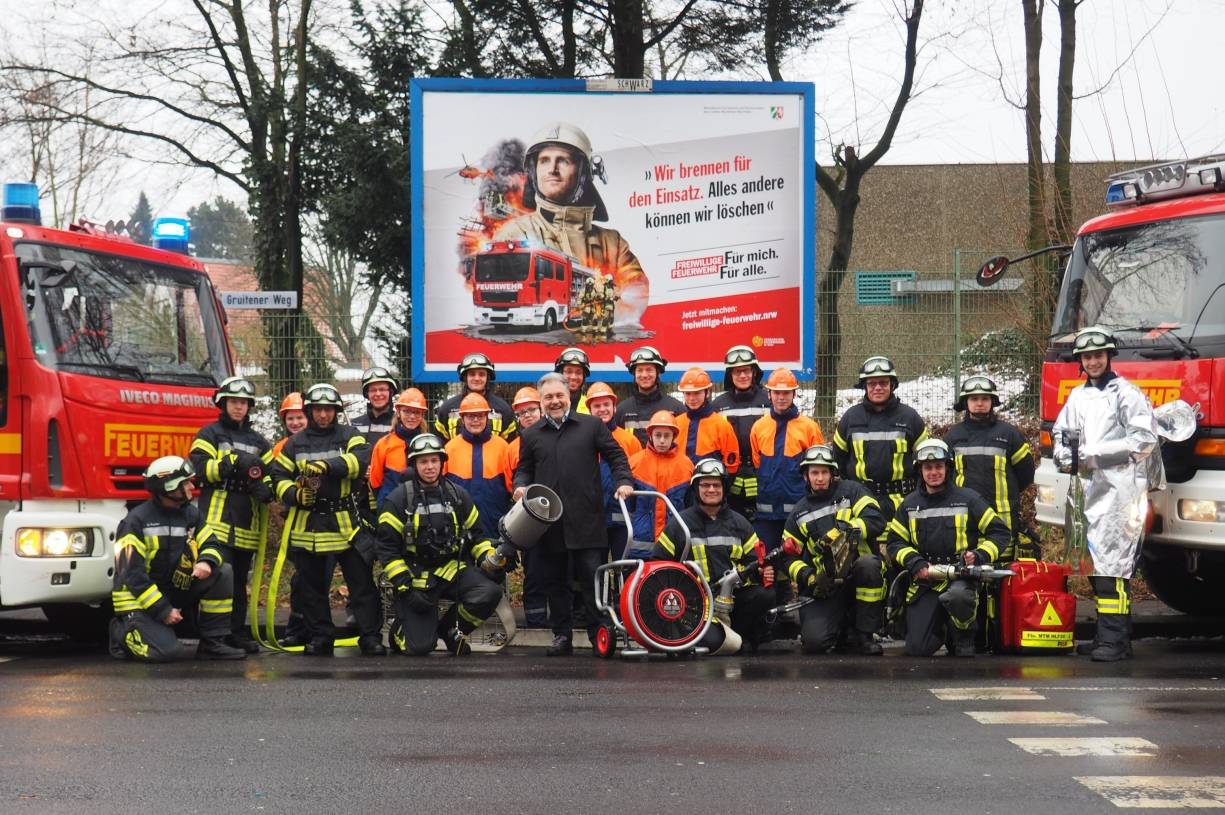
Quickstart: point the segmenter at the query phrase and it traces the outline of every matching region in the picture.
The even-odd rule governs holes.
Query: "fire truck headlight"
[[[1037,494],[1036,499],[1038,503],[1049,505],[1055,504],[1055,489],[1053,486],[1041,485],[1037,489]]]
[[[16,540],[16,551],[19,556],[32,558],[45,557],[63,557],[88,556],[93,550],[93,533],[87,529],[60,529],[22,528],[17,531]]]
[[[1202,522],[1225,522],[1225,503],[1211,500],[1187,499],[1181,499],[1178,503],[1178,516],[1183,520]]]

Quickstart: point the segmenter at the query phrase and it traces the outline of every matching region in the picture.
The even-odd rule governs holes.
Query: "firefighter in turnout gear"
[[[755,422],[750,433],[751,457],[758,476],[758,495],[753,525],[768,551],[781,545],[785,521],[807,491],[799,469],[799,462],[807,448],[825,442],[817,421],[800,414],[794,402],[799,383],[793,373],[785,368],[777,368],[768,378],[765,387],[769,393],[772,406],[770,411]]]
[[[806,451],[799,464],[808,492],[787,519],[784,533],[785,570],[801,595],[812,596],[816,601],[800,608],[802,649],[808,654],[823,653],[836,647],[843,636],[849,634],[850,645],[862,655],[879,655],[884,652],[873,636],[882,627],[885,596],[884,565],[874,545],[885,526],[879,503],[861,483],[840,479],[835,455],[828,445],[815,445]]]
[[[596,179],[607,181],[602,159],[593,152],[591,141],[585,132],[574,124],[559,121],[547,124],[539,131],[525,152],[523,168],[526,179],[523,191],[523,205],[529,212],[506,221],[497,228],[492,240],[525,240],[531,245],[552,247],[576,259],[585,268],[610,277],[622,297],[614,303],[618,323],[637,325],[649,299],[649,280],[625,237],[617,230],[597,225],[608,220],[608,212],[595,184]]]
[[[833,442],[842,477],[862,482],[877,498],[887,521],[905,496],[916,488],[915,472],[911,462],[913,451],[928,435],[924,421],[914,409],[902,403],[896,395],[898,376],[894,364],[887,357],[877,356],[864,361],[859,372],[858,384],[865,392],[863,401],[850,407],[839,420]]]
[[[1112,369],[1111,361],[1118,349],[1112,333],[1094,325],[1076,333],[1072,351],[1088,381],[1072,390],[1052,429],[1054,463],[1062,472],[1072,472],[1073,462],[1072,442],[1075,438],[1078,449],[1077,463],[1084,486],[1084,515],[1093,567],[1090,582],[1096,597],[1096,629],[1093,641],[1076,646],[1079,654],[1089,653],[1094,661],[1115,661],[1131,657],[1130,628],[1131,579],[1138,561],[1146,514],[1147,491],[1166,486],[1153,407],[1143,392]]]
[[[268,471],[272,457],[270,443],[253,428],[250,413],[255,403],[255,387],[250,381],[239,377],[230,377],[222,382],[214,396],[214,402],[220,410],[219,420],[200,429],[190,448],[189,458],[202,483],[198,507],[210,531],[222,545],[222,553],[232,570],[234,589],[230,644],[256,654],[260,647],[251,635],[247,619],[247,582],[254,556],[267,537],[269,504],[274,496]]]
[[[737,473],[740,463],[740,453],[738,439],[729,421],[714,410],[710,397],[713,384],[709,376],[703,369],[695,367],[687,370],[680,380],[678,389],[682,392],[685,409],[677,418],[679,433],[678,445],[683,449],[687,457],[694,463],[706,458],[717,458],[722,461],[728,474]]]
[[[458,435],[460,423],[458,408],[463,398],[471,393],[477,393],[484,397],[490,406],[490,426],[493,434],[509,441],[515,437],[517,429],[511,406],[493,392],[492,384],[496,378],[496,371],[493,363],[484,353],[465,354],[457,368],[458,376],[464,387],[461,393],[440,403],[435,412],[434,431],[444,442]]]
[[[618,405],[615,418],[618,425],[632,432],[644,448],[648,445],[647,425],[658,410],[667,410],[675,416],[684,410],[683,404],[663,392],[659,379],[666,370],[667,362],[654,347],[644,346],[633,351],[626,366],[635,381],[632,394]]]
[[[362,393],[367,402],[367,409],[363,414],[351,420],[350,424],[355,427],[372,447],[392,429],[394,414],[392,401],[399,389],[397,381],[386,367],[374,366],[364,371],[362,379]]]
[[[473,500],[461,486],[442,477],[442,468],[448,457],[440,440],[430,433],[414,437],[406,452],[415,475],[401,483],[386,499],[380,515],[378,533],[379,552],[385,575],[395,589],[395,617],[389,631],[393,651],[420,656],[432,651],[440,637],[454,656],[470,653],[468,635],[493,612],[502,596],[502,574],[489,560],[495,545],[480,533],[479,513]],[[437,610],[442,599],[454,601],[441,620]]]
[[[971,580],[933,581],[928,575],[929,565],[991,565],[1010,542],[1006,524],[977,492],[953,485],[952,453],[943,441],[929,438],[916,446],[915,455],[922,482],[918,489],[903,498],[887,528],[888,556],[906,570],[913,582],[907,593],[905,613],[905,653],[914,656],[931,656],[944,644],[951,656],[974,657],[975,628],[979,587]]]
[[[427,406],[425,396],[416,388],[408,388],[396,397],[394,404],[395,414],[392,431],[381,439],[373,447],[368,477],[368,481],[376,500],[376,506],[380,507],[387,494],[398,485],[407,466],[406,450],[409,442],[422,432],[426,432],[425,421]]]
[[[1020,493],[1034,482],[1035,465],[1031,447],[1017,426],[996,417],[995,409],[1000,403],[996,384],[987,376],[970,376],[962,382],[955,410],[966,412],[963,421],[950,429],[943,438],[953,452],[957,485],[971,489],[980,494],[995,510],[1011,531],[1012,539],[1000,557],[1000,562],[1010,562],[1018,558],[1039,558],[1037,533],[1025,528],[1021,513]]]
[[[579,342],[592,343],[596,341],[601,322],[600,313],[600,302],[602,287],[592,278],[588,278],[583,285],[578,309],[579,313],[579,324],[576,332]]]
[[[315,384],[305,392],[304,400],[309,426],[292,437],[272,463],[272,478],[277,497],[289,507],[282,538],[297,550],[295,563],[301,575],[305,616],[313,636],[304,653],[321,656],[332,655],[335,631],[329,600],[331,577],[329,556],[335,556],[349,590],[349,604],[358,625],[360,649],[364,655],[377,656],[387,653],[380,640],[380,610],[370,565],[360,550],[373,548],[373,541],[361,522],[354,489],[364,480],[371,450],[362,435],[351,426],[336,423],[342,404],[338,391],[329,384]]]
[[[110,624],[110,653],[116,658],[165,663],[184,656],[173,628],[193,606],[198,608],[199,644],[195,655],[201,659],[244,659],[247,652],[227,644],[232,611],[233,573],[218,541],[191,502],[192,464],[175,455],[156,459],[144,472],[144,485],[152,497],[131,510],[116,528],[115,563],[112,596],[115,617]]]
[[[583,391],[587,380],[590,376],[591,370],[588,355],[579,348],[567,348],[555,360],[554,371],[562,375],[566,380],[569,389],[572,409],[581,413],[590,413]]]
[[[713,409],[728,420],[734,429],[739,445],[739,467],[730,484],[729,506],[751,519],[755,513],[758,481],[751,450],[750,433],[753,424],[771,409],[769,394],[762,386],[763,373],[755,352],[748,346],[741,345],[730,348],[725,355],[724,391],[713,400]]]
[[[690,559],[696,562],[717,596],[720,590],[717,582],[733,569],[744,573],[747,566],[757,563],[757,573],[746,577],[734,593],[730,620],[731,628],[751,650],[770,638],[768,613],[774,602],[773,566],[760,562],[765,550],[748,520],[728,507],[725,501],[727,470],[718,459],[704,459],[694,466],[689,488],[694,497],[693,505],[681,511],[680,517],[690,532]],[[672,517],[660,535],[652,553],[653,559],[679,560],[684,547],[684,531],[677,519]],[[719,653],[727,634],[717,620],[710,628],[702,644],[709,648],[711,653]]]

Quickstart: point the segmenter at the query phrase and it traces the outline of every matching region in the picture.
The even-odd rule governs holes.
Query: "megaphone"
[[[534,484],[527,487],[523,496],[498,523],[500,541],[495,551],[491,556],[498,568],[504,568],[517,550],[529,550],[535,546],[548,528],[562,517],[563,507],[561,500],[555,492],[544,485]]]

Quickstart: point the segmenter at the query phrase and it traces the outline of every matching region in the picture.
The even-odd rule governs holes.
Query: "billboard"
[[[416,381],[452,381],[462,355],[479,350],[495,361],[503,380],[528,380],[546,372],[564,347],[581,346],[592,360],[593,379],[627,381],[625,361],[636,346],[654,345],[668,361],[672,379],[692,365],[721,371],[723,354],[732,344],[752,345],[766,369],[780,365],[811,374],[813,355],[813,293],[815,221],[813,142],[813,85],[806,83],[652,82],[648,80],[426,80],[412,80],[413,376]]]

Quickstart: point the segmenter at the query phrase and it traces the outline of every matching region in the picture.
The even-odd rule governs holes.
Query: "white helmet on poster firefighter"
[[[488,371],[488,382],[493,382],[496,377],[496,370],[494,364],[484,353],[474,352],[464,356],[457,367],[457,373],[460,381],[466,383],[466,375],[469,371],[481,369]]]
[[[990,396],[992,408],[1000,407],[1000,400],[996,383],[987,376],[979,375],[969,377],[962,381],[959,391],[959,396],[953,408],[957,411],[964,411],[968,409],[967,403],[969,396],[980,395]]]
[[[362,396],[368,398],[368,388],[375,383],[385,383],[390,387],[392,395],[399,391],[399,386],[397,381],[386,367],[380,366],[373,366],[363,371],[362,384]]]
[[[244,377],[233,376],[225,379],[218,387],[213,397],[214,404],[219,407],[223,407],[223,400],[229,398],[246,399],[254,408],[256,389],[252,382]]]
[[[152,462],[146,469],[143,476],[145,489],[155,496],[166,496],[175,491],[181,486],[195,477],[195,471],[189,460],[172,455],[159,458]]]
[[[547,124],[536,133],[524,156],[524,167],[527,177],[523,198],[524,204],[528,209],[536,209],[536,195],[539,188],[537,176],[537,163],[539,155],[546,147],[555,146],[568,149],[577,168],[576,181],[568,196],[568,200],[553,202],[560,205],[593,207],[593,221],[608,221],[608,212],[594,184],[595,176],[607,183],[602,160],[593,154],[591,141],[582,129],[571,123],[558,121]]]
[[[751,347],[744,345],[739,345],[729,348],[725,355],[724,364],[725,369],[724,380],[724,390],[733,391],[732,370],[742,366],[751,366],[753,370],[753,385],[759,385],[763,377],[763,371],[757,356]]]

